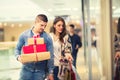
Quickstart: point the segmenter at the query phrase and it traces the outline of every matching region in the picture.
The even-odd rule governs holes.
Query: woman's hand
[[[116,52],[115,56],[115,60],[119,60],[117,59],[120,58],[120,52]]]
[[[48,76],[48,80],[54,80],[53,74],[49,74]]]
[[[72,64],[73,59],[72,55],[69,53],[65,53],[65,58],[71,62]]]

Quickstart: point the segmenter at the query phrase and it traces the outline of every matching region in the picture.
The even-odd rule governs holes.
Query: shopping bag
[[[70,64],[70,70],[71,76],[71,80],[76,80],[76,75],[73,69],[72,64]]]
[[[75,67],[72,65],[72,69],[75,74],[76,80],[81,80],[79,75]]]
[[[116,62],[115,75],[114,80],[120,80],[120,56],[116,61]]]

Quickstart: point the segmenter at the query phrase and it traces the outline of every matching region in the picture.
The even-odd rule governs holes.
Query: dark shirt
[[[72,35],[73,36],[69,35],[68,41],[71,43],[72,47],[72,52],[77,51],[79,50],[77,49],[76,48],[77,44],[78,45],[80,49],[81,45],[82,47],[81,38],[76,34]]]

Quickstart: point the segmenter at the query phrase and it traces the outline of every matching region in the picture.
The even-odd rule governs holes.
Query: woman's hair
[[[117,27],[117,33],[119,33],[120,35],[120,18],[119,16]]]
[[[59,40],[62,42],[63,42],[63,39],[66,34],[66,26],[65,22],[63,18],[58,16],[58,17],[55,18],[53,22],[53,27],[52,25],[51,32],[53,32],[55,35],[56,30],[54,26],[57,22],[62,21],[63,23],[63,30],[60,34]]]

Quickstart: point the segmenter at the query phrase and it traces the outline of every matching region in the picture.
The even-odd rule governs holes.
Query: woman
[[[116,66],[115,69],[115,73],[114,80],[120,80],[120,75],[119,77],[120,73],[120,17],[118,20],[117,28],[117,32],[114,39],[114,43],[115,53],[115,62]]]
[[[60,62],[59,62],[61,58],[62,52],[61,54],[64,45],[65,48],[65,46],[69,47],[67,46],[71,47],[70,46],[70,43],[69,45],[66,38],[64,38],[66,34],[66,27],[64,19],[60,17],[56,17],[53,23],[53,28],[52,26],[50,33],[51,31],[50,36],[52,37],[54,49],[54,67],[55,65],[54,72],[54,80],[59,80],[57,76],[58,76],[59,68],[60,67],[58,67]],[[68,56],[70,60],[71,59],[72,59],[71,55],[65,54],[65,55],[68,60]],[[70,48],[68,49],[68,48],[65,49],[69,52],[68,53],[70,52]]]
[[[117,28],[117,32],[115,36],[114,41],[115,45],[114,43],[115,51],[116,54],[115,55],[116,60],[119,56],[120,58],[120,43],[119,45],[120,41],[120,17],[118,20]]]

